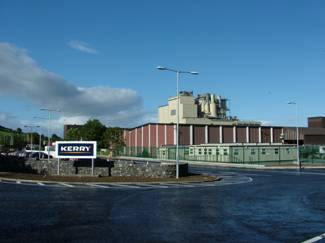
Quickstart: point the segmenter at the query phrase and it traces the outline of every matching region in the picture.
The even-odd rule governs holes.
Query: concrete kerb
[[[21,183],[27,182],[28,183],[42,183],[49,184],[56,183],[58,184],[63,183],[67,183],[73,185],[80,185],[78,186],[87,185],[93,185],[97,184],[106,185],[127,185],[131,184],[136,185],[154,185],[173,184],[178,185],[196,183],[194,184],[200,183],[204,183],[220,181],[223,178],[219,177],[218,177],[214,180],[191,181],[181,181],[183,182],[175,181],[164,181],[158,182],[160,181],[144,182],[131,182],[133,181],[127,182],[77,182],[68,182],[63,180],[61,181],[56,181],[36,180],[32,180],[16,178],[12,178],[0,177],[0,183],[3,181],[17,182],[18,181]]]

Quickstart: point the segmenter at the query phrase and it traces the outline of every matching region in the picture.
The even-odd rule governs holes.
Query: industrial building
[[[181,91],[179,98],[179,145],[185,148],[194,148],[193,152],[198,148],[203,146],[214,147],[214,151],[220,146],[228,146],[231,151],[235,151],[235,146],[266,146],[270,149],[275,146],[283,146],[279,151],[288,149],[287,144],[296,144],[296,127],[272,126],[265,126],[256,121],[243,121],[228,115],[229,111],[227,104],[227,99],[218,95],[208,93],[199,95],[195,99],[192,92]],[[167,99],[169,104],[158,107],[158,123],[149,123],[136,127],[128,129],[124,129],[123,135],[125,140],[126,148],[124,154],[130,156],[141,156],[148,155],[152,157],[157,157],[161,156],[159,149],[165,147],[171,148],[176,145],[176,136],[177,110],[178,96]],[[308,127],[303,127],[299,128],[299,144],[320,144],[325,145],[325,117],[313,117],[308,119]],[[271,159],[286,159],[280,151]],[[292,147],[290,150],[290,156],[295,154]],[[231,156],[234,160],[237,156]]]
[[[181,91],[179,95],[179,124],[222,125],[253,125],[260,126],[262,123],[255,121],[241,121],[234,117],[228,116],[227,98],[222,97],[218,95],[207,93],[203,94],[199,94],[196,99],[193,96],[193,92]],[[176,96],[168,99],[168,105],[160,106],[158,110],[158,123],[162,124],[177,123],[177,113],[176,113],[178,102],[178,97]]]

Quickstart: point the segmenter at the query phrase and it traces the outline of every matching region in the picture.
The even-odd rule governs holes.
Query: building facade
[[[283,127],[267,126],[248,126],[220,125],[209,125],[187,124],[181,124],[179,127],[179,145],[183,146],[207,144],[211,143],[215,144],[244,143],[266,143],[270,144],[277,143],[283,143]],[[166,146],[176,145],[176,124],[149,123],[130,129],[125,129],[123,133],[126,147],[133,148],[132,153],[141,154],[145,148],[149,153],[151,149]]]

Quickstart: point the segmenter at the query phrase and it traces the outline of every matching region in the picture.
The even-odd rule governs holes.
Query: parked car
[[[47,159],[47,154],[43,152],[36,152],[32,153],[29,157],[31,158],[38,159],[40,158],[43,159]],[[50,158],[54,158],[51,156],[50,154]]]

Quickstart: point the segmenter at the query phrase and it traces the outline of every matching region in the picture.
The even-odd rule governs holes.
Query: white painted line
[[[37,184],[41,186],[45,186],[46,185],[40,182],[37,182]]]
[[[103,188],[111,188],[109,186],[97,185],[99,184],[86,183],[86,185],[94,187]]]
[[[68,187],[75,187],[72,185],[60,182],[58,182],[58,184]]]
[[[310,239],[302,242],[303,243],[311,243],[319,241],[325,238],[325,233],[324,233],[320,235]]]
[[[139,186],[135,186],[122,184],[112,183],[105,183],[108,185],[113,186],[110,188],[115,188],[113,187],[118,188],[124,188],[122,187],[127,188],[141,188]]]
[[[116,183],[117,184],[112,184],[112,186],[120,187],[131,188],[141,188],[141,187],[133,185],[122,184],[118,184]]]
[[[167,185],[151,184],[152,186],[152,188],[169,188],[169,186]]]
[[[16,181],[17,184],[21,184],[21,181]]]

